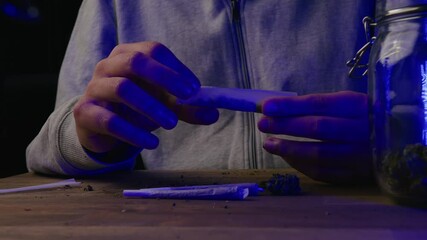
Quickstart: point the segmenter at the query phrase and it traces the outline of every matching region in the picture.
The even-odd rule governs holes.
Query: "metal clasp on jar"
[[[376,24],[376,23],[372,18],[368,17],[364,17],[362,22],[363,22],[365,33],[366,40],[367,42],[358,50],[353,58],[347,61],[346,65],[351,68],[350,69],[348,75],[351,78],[358,79],[362,78],[367,75],[368,69],[368,63],[361,63],[361,60],[364,55],[371,47],[376,39],[374,35],[374,31]],[[360,70],[361,71],[356,71],[356,70]]]

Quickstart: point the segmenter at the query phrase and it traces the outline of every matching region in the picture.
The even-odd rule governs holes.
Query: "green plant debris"
[[[263,183],[264,188],[272,194],[274,195],[287,196],[294,195],[298,195],[301,193],[301,189],[299,181],[299,179],[296,175],[290,174],[284,174],[286,175],[278,174],[273,174],[273,175],[268,181]]]
[[[424,196],[427,197],[427,147],[420,144],[414,144],[410,145],[407,145],[402,152],[391,152],[386,155],[382,163],[381,169],[382,171],[384,183],[388,186],[391,193],[406,195]]]

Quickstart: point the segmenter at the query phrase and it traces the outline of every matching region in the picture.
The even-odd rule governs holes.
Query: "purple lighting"
[[[427,145],[427,129],[426,131],[427,125],[427,60],[425,63],[420,65],[420,68],[422,80],[421,79],[422,89],[421,96],[423,104],[424,122],[424,124],[422,136],[422,140],[424,145]]]
[[[1,13],[2,13],[8,17],[16,20],[25,21],[35,21],[39,20],[40,15],[39,10],[38,8],[34,6],[27,3],[25,6],[15,5],[9,2],[5,1],[4,2],[0,2],[0,9]]]

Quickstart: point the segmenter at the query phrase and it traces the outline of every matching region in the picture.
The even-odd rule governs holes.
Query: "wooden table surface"
[[[313,181],[291,169],[277,170],[190,171],[137,171],[76,180],[83,182],[82,188],[65,188],[0,195],[0,239],[222,239],[383,239],[427,239],[427,210],[396,205],[385,196],[374,186],[352,187],[333,186]],[[264,194],[241,201],[203,200],[130,199],[122,197],[122,190],[148,187],[245,182],[258,182],[268,180],[274,173],[292,173],[299,174],[304,195],[296,196],[274,196]],[[0,179],[0,189],[55,182],[61,179],[28,173],[11,177]],[[86,191],[89,184],[94,191]]]

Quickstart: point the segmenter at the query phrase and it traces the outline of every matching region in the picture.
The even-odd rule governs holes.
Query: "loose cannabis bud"
[[[266,184],[266,189],[274,195],[297,195],[301,193],[301,187],[300,189],[299,179],[296,175],[290,174],[280,175],[282,174],[273,174],[273,175],[268,181]]]
[[[412,145],[407,145],[404,149],[402,153],[390,153],[386,155],[382,165],[382,169],[387,184],[392,192],[403,194],[411,194],[427,196],[427,148],[421,144],[414,144]]]

